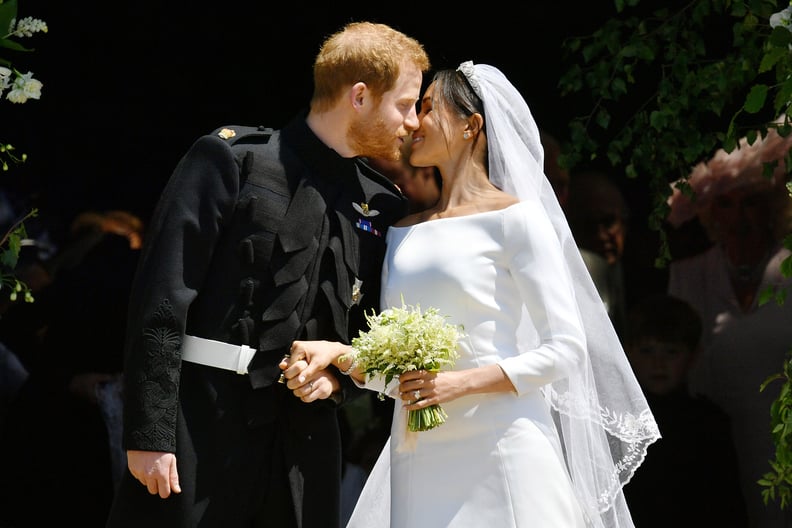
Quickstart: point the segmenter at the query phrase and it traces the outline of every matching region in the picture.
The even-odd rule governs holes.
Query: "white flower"
[[[771,27],[774,28],[780,26],[784,27],[791,31],[792,31],[792,4],[783,10],[774,14],[770,16],[769,22]]]
[[[375,374],[384,376],[387,384],[398,375],[411,370],[422,369],[437,371],[452,366],[458,357],[457,342],[464,334],[462,327],[448,323],[435,307],[422,312],[419,306],[404,306],[389,308],[377,314],[366,315],[370,330],[365,332],[361,331],[359,337],[354,338],[351,343],[358,367],[367,374]],[[436,427],[445,421],[446,416],[440,405],[435,404],[421,409],[409,410],[407,427],[411,431],[423,431]]]
[[[32,72],[21,75],[17,75],[13,83],[11,91],[7,94],[6,98],[13,103],[24,103],[29,99],[39,99],[41,95],[41,89],[43,85],[40,81],[32,78]]]
[[[5,67],[0,66],[0,96],[11,84],[11,78],[12,70]]]
[[[370,330],[360,333],[359,337],[353,339],[352,346],[357,352],[358,364],[368,373],[376,372],[385,375],[388,381],[393,377],[409,370],[420,369],[438,370],[443,367],[451,366],[458,357],[456,349],[457,341],[462,333],[461,327],[449,324],[435,307],[422,312],[419,306],[406,306],[387,308],[376,315],[366,315]]]
[[[45,21],[31,17],[27,17],[22,19],[16,24],[16,28],[12,30],[9,36],[24,37],[30,37],[35,33],[40,31],[46,33],[49,31]],[[11,26],[14,27],[13,20]]]

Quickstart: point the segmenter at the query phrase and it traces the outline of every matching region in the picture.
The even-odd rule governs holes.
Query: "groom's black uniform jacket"
[[[273,484],[272,490],[292,497],[298,527],[331,528],[339,524],[341,453],[336,407],[332,401],[302,402],[278,382],[278,363],[295,339],[323,339],[348,342],[365,326],[364,313],[377,308],[386,228],[406,213],[406,198],[385,178],[360,161],[342,158],[318,139],[306,125],[304,112],[280,131],[230,126],[198,139],[176,167],[151,218],[130,301],[125,355],[125,449],[176,452],[182,493],[164,500],[152,494],[127,471],[118,491],[108,526],[227,527],[244,526],[262,503],[269,480],[279,467],[289,479]],[[258,349],[246,375],[180,360],[183,334],[249,346]],[[338,376],[347,390],[355,390],[348,377]],[[274,519],[282,502],[272,495]]]

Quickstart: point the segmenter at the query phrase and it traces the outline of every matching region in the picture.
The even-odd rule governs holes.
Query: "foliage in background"
[[[779,10],[777,1],[691,0],[674,9],[665,5],[646,16],[627,16],[626,7],[636,7],[637,0],[616,0],[618,14],[590,35],[567,39],[564,44],[565,58],[572,65],[561,77],[559,85],[563,96],[592,97],[589,113],[574,118],[570,124],[570,142],[559,161],[570,168],[604,156],[613,167],[623,170],[628,178],[647,178],[654,198],[648,226],[660,234],[662,245],[657,264],[662,267],[671,258],[662,224],[668,212],[667,198],[671,193],[670,182],[686,178],[695,163],[708,159],[719,147],[731,152],[741,136],[748,136],[751,143],[758,133],[764,134],[773,118],[785,114],[792,91],[792,64],[789,53],[792,34],[784,25],[772,29],[768,19]],[[788,122],[778,131],[785,136],[792,130]]]
[[[8,57],[35,51],[17,42],[20,39],[32,37],[36,33],[49,31],[45,21],[29,17],[17,20],[18,5],[17,0],[0,0],[0,77],[0,102],[4,99],[14,104],[22,104],[31,99],[40,99],[43,83],[33,77],[33,72],[22,73]],[[23,240],[27,237],[24,222],[37,214],[37,209],[32,209],[15,222],[0,239],[0,290],[5,289],[10,290],[9,297],[13,302],[21,295],[26,302],[33,302],[32,293],[26,284],[17,278],[14,272],[17,264]],[[0,164],[3,172],[8,172],[11,166],[26,162],[26,154],[16,154],[13,144],[5,143],[0,137]]]
[[[589,113],[574,118],[570,124],[570,142],[559,160],[567,169],[603,158],[630,178],[647,179],[653,204],[648,226],[659,233],[661,243],[655,264],[663,268],[671,259],[664,221],[670,211],[667,202],[673,183],[689,195],[694,194],[686,181],[695,163],[708,160],[719,147],[731,153],[742,136],[752,143],[774,126],[783,137],[792,132],[788,116],[775,125],[775,117],[786,116],[792,95],[792,3],[767,0],[692,0],[667,3],[645,15],[629,15],[630,8],[636,8],[640,0],[615,0],[617,14],[590,35],[568,39],[564,44],[565,57],[572,65],[562,76],[559,83],[563,96],[592,97]],[[792,503],[792,358],[788,356],[781,373],[768,379],[759,390],[779,379],[784,384],[770,411],[773,438],[776,448],[775,459],[769,462],[771,469],[760,482],[764,501],[779,500],[782,510]],[[763,291],[760,303],[774,298],[783,303],[785,292]],[[788,258],[781,265],[785,277],[792,276],[792,261]],[[783,244],[792,250],[792,235]],[[786,166],[792,161],[787,153]]]

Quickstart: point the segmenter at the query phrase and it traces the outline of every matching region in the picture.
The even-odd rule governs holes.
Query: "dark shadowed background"
[[[319,7],[290,3],[239,1],[210,2],[207,6],[185,1],[101,2],[90,0],[79,2],[20,0],[19,17],[35,16],[48,22],[49,32],[24,41],[37,47],[35,53],[13,56],[23,71],[31,70],[44,84],[41,99],[16,106],[4,100],[0,105],[0,138],[28,154],[30,161],[2,176],[2,184],[39,193],[40,208],[48,214],[68,217],[85,208],[127,208],[147,217],[165,181],[181,155],[198,136],[224,124],[280,126],[309,101],[312,88],[312,61],[323,38],[351,20],[370,20],[388,23],[423,42],[436,67],[451,66],[468,59],[500,66],[524,94],[540,125],[563,137],[575,102],[562,102],[556,88],[561,68],[561,42],[566,36],[587,33],[615,11],[608,0],[600,2],[605,9],[569,7],[570,2],[520,4],[487,2],[472,10],[429,3],[395,3],[346,7],[343,2],[323,2]]]
[[[435,2],[367,5],[327,2],[317,5],[230,0],[205,4],[183,1],[102,2],[91,0],[75,3],[50,0],[20,0],[19,15],[45,19],[50,31],[27,40],[37,51],[13,57],[23,71],[31,70],[44,83],[41,99],[20,105],[0,102],[0,138],[28,154],[29,161],[1,176],[3,186],[32,201],[42,213],[37,222],[66,228],[76,214],[87,209],[126,209],[147,220],[161,190],[180,157],[199,136],[225,124],[281,126],[309,101],[312,91],[312,62],[323,39],[349,21],[366,20],[388,23],[423,42],[436,68],[455,66],[466,59],[498,66],[523,93],[539,125],[565,141],[569,119],[592,109],[590,100],[581,96],[562,98],[557,87],[560,75],[571,66],[571,59],[563,57],[562,42],[568,37],[589,34],[617,12],[611,2],[488,2],[467,10],[457,3],[449,7]],[[650,200],[641,182],[621,180],[633,213],[633,245],[649,236],[648,248],[640,249],[641,265],[651,263],[655,245],[644,223]],[[647,10],[658,1],[644,0],[640,7]]]

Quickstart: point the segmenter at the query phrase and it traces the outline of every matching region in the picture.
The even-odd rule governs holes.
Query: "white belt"
[[[187,335],[183,335],[182,360],[218,368],[234,371],[239,374],[248,374],[247,368],[257,350],[244,345],[234,345],[218,341]]]

